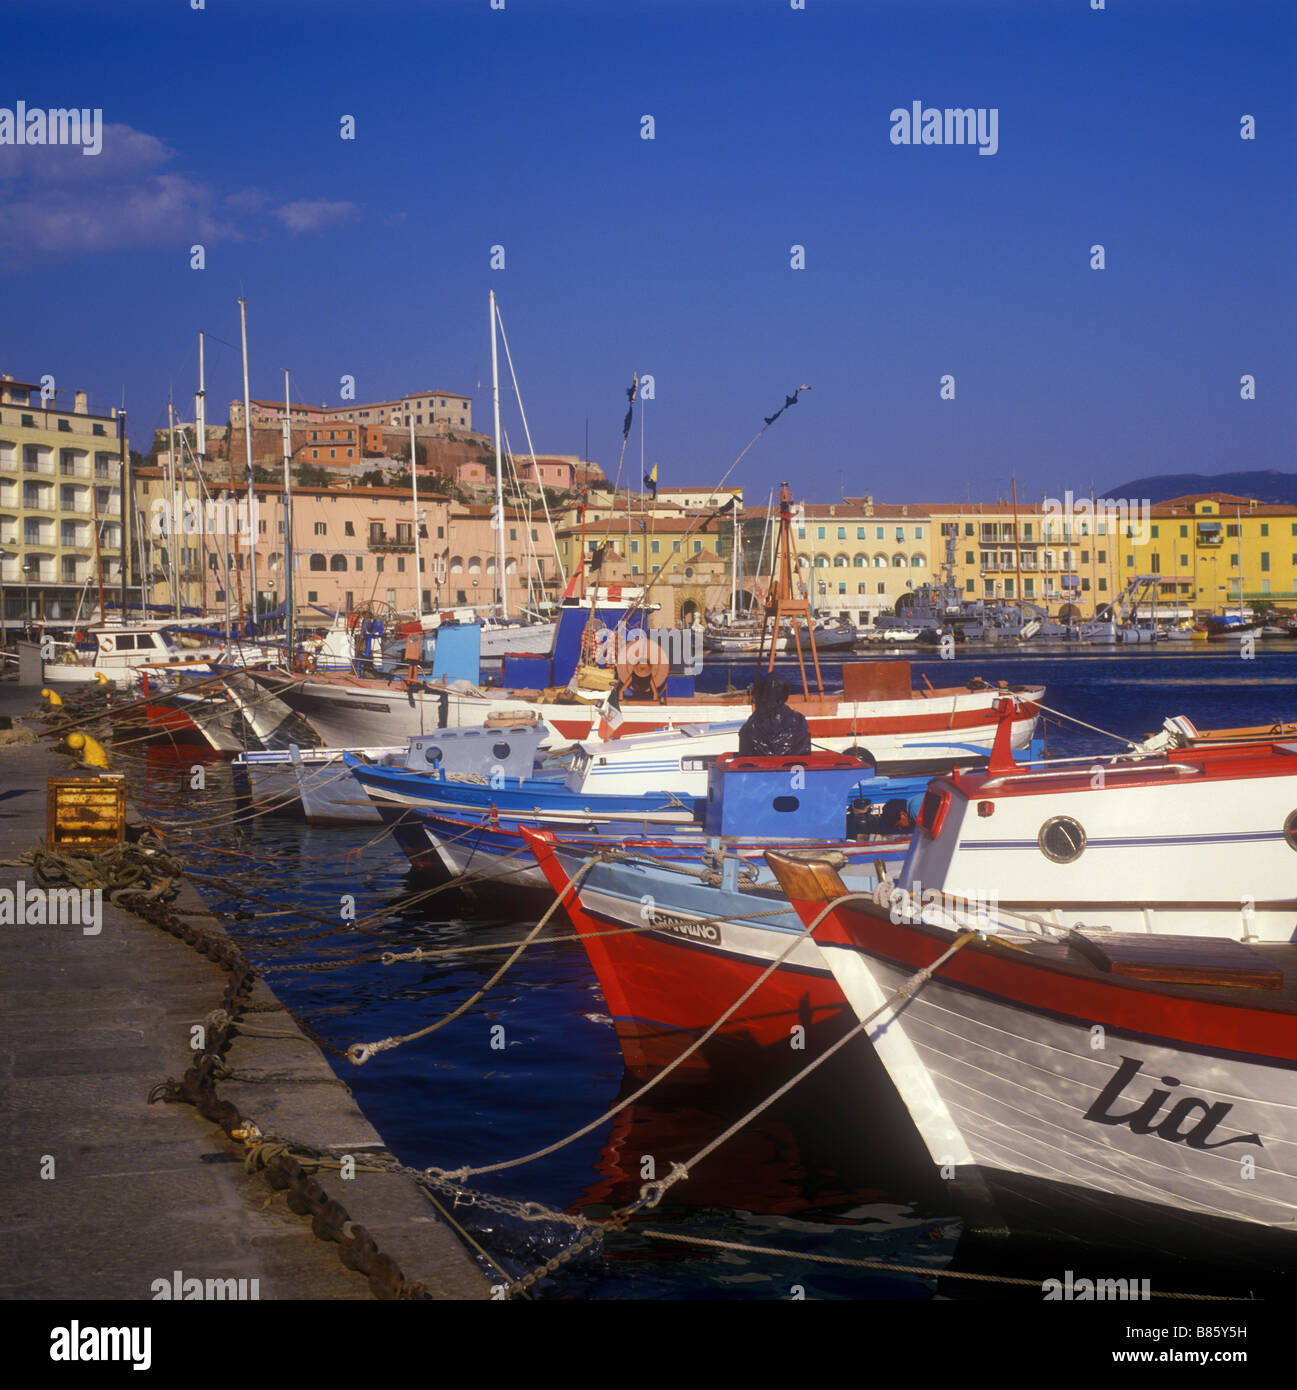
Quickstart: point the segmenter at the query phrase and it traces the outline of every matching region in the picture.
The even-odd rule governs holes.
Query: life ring
[[[106,635],[101,638],[102,648],[105,651],[114,651],[114,639],[110,636]]]

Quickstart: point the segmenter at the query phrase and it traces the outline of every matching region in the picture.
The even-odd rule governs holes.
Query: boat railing
[[[1012,782],[1020,778],[1043,779],[1076,777],[1078,769],[1072,768],[1054,770],[1034,771],[1029,764],[1014,772],[989,778],[980,785],[983,790]],[[1133,764],[1114,769],[1124,774],[1173,772],[1180,775],[1203,775],[1202,764],[1166,763],[1139,765]],[[1116,758],[1105,764],[1091,758],[1093,766],[1113,766]],[[1074,762],[1086,762],[1084,758],[1067,760]]]
[[[1035,939],[1055,940],[1068,934],[1067,924],[1033,913],[1003,909],[996,903],[992,904],[942,889],[925,891],[924,896],[933,891],[939,895],[937,901],[925,901],[894,881],[883,879],[874,891],[875,904],[888,910],[894,920],[914,921],[955,931],[975,931],[983,936],[1013,933]]]

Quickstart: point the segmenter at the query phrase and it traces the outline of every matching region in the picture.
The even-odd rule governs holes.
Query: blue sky
[[[253,395],[277,395],[287,366],[302,398],[335,403],[344,373],[369,400],[433,386],[473,395],[475,423],[490,429],[487,290],[497,291],[538,450],[580,454],[588,417],[591,456],[614,471],[631,374],[652,373],[657,397],[646,405],[646,458],[664,483],[715,483],[788,391],[811,385],[732,475],[753,497],[786,478],[811,501],[869,492],[881,500],[995,499],[1016,473],[1021,496],[1104,490],[1149,473],[1293,467],[1297,363],[1297,6],[1278,4],[1064,0],[873,3],[869,0],[690,0],[504,0],[279,3],[119,0],[119,4],[44,3],[11,27],[0,61],[0,105],[102,107],[109,130],[102,155],[0,147],[2,370],[88,389],[97,408],[125,401],[137,447],[165,420],[168,389],[191,416],[198,329],[237,345],[239,291],[248,297]],[[891,111],[913,103],[998,110],[999,149],[892,144]],[[209,344],[211,419],[241,391],[237,350]],[[192,243],[206,246],[206,269],[189,269]],[[1243,373],[1256,376],[1256,400],[1239,398]],[[356,140],[338,138],[343,114],[356,117]],[[1107,269],[1090,269],[1092,244],[1105,246]],[[516,410],[506,405],[506,429],[521,448]],[[1256,140],[1239,139],[1243,115],[1256,117]],[[506,269],[489,269],[492,245],[505,246]],[[954,376],[955,400],[939,399],[942,375]],[[789,268],[792,246],[805,247],[805,270]],[[639,473],[638,423],[628,467]]]

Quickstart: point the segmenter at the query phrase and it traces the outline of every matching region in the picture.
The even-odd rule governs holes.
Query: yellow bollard
[[[61,697],[58,693],[45,687],[40,692],[41,697],[47,700],[50,708],[61,708],[63,704]]]
[[[104,749],[97,741],[81,732],[73,732],[66,737],[67,746],[75,751],[82,750],[82,762],[91,767],[107,768],[109,763]]]
[[[101,671],[94,672],[95,679],[100,686],[104,686],[108,683],[106,675]]]

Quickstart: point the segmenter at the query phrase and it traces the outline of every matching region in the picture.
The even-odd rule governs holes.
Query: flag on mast
[[[656,500],[658,492],[658,466],[655,462],[650,472],[644,476],[644,484],[655,500]]]

